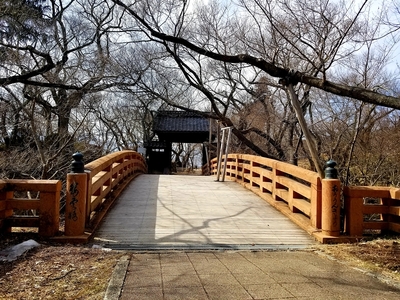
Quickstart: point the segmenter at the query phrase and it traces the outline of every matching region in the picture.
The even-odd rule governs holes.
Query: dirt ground
[[[42,245],[37,248],[32,249],[13,262],[0,262],[0,299],[103,299],[107,288],[108,282],[115,266],[122,253],[114,251],[108,251],[92,248],[88,245],[84,246],[62,245],[53,245],[38,241]],[[7,238],[0,241],[0,251],[23,240],[27,240],[33,237],[27,235],[24,239],[12,237]]]
[[[381,275],[392,280],[398,285],[400,285],[400,237],[388,237],[386,238],[378,238],[368,241],[362,241],[357,243],[351,244],[325,245],[320,245],[316,248],[329,255],[354,267],[359,268],[377,275]]]
[[[122,252],[108,251],[93,248],[89,245],[82,246],[62,245],[55,245],[37,241],[42,245],[26,253],[17,260],[12,262],[0,262],[0,299],[103,299],[112,271],[118,260],[123,254]],[[317,246],[316,250],[333,257],[352,266],[390,278],[396,283],[400,285],[400,238],[377,239],[367,242],[360,242],[355,244],[321,245]],[[0,237],[0,251],[10,246],[32,238],[28,235],[19,235],[19,237],[12,236]]]

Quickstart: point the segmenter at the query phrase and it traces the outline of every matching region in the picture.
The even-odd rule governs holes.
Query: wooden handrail
[[[10,180],[0,180],[0,229],[6,232],[10,232],[13,227],[38,227],[38,235],[45,237],[50,237],[58,234],[60,220],[59,216],[61,181],[55,180],[23,180],[14,179]],[[26,192],[24,191],[35,192],[39,192],[37,198],[31,199],[27,197],[17,199],[14,195],[15,192]],[[34,210],[38,212],[37,216],[14,215],[17,210]]]
[[[84,166],[85,173],[70,173],[67,177],[79,176],[84,179],[79,185],[71,184],[72,180],[67,187],[66,213],[70,205],[74,207],[71,214],[71,208],[65,219],[65,233],[70,232],[75,236],[76,230],[74,222],[83,220],[82,231],[77,235],[82,235],[86,227],[93,226],[94,219],[99,224],[105,213],[104,206],[111,203],[105,203],[107,199],[115,199],[116,195],[136,176],[147,171],[145,160],[140,154],[134,151],[126,150],[110,154],[100,158]],[[60,206],[61,181],[53,180],[0,180],[0,230],[8,232],[14,227],[38,227],[39,235],[46,237],[54,237],[59,231],[60,218],[59,214]],[[15,210],[31,210],[39,211],[39,216],[15,216]],[[27,197],[21,198],[14,197],[15,192],[38,192],[37,198],[31,199]],[[70,193],[71,185],[74,189],[74,196]],[[84,203],[78,203],[77,196]],[[82,205],[83,209],[78,209],[78,205]]]
[[[85,231],[93,232],[100,222],[116,197],[131,180],[138,175],[147,172],[147,168],[145,160],[142,155],[134,151],[129,150],[125,150],[109,154],[89,163],[84,166],[85,173],[69,173],[67,179],[67,202],[66,209],[69,213],[66,218],[65,231],[67,236],[83,236]],[[84,201],[83,207],[78,205]],[[81,200],[82,195],[86,195]]]
[[[98,208],[107,197],[110,192],[122,181],[131,176],[147,172],[147,167],[143,156],[134,151],[128,150],[124,150],[104,156],[84,166],[88,173],[87,201],[86,214],[87,221],[90,221],[91,214],[98,209]]]
[[[400,188],[388,187],[354,186],[356,187],[345,187],[344,190],[345,216],[345,222],[346,232],[352,236],[362,236],[366,230],[392,231],[400,233]],[[375,216],[372,219],[366,218],[366,216]]]

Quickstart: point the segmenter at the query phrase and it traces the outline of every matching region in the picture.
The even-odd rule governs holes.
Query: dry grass
[[[118,252],[107,252],[103,250],[77,246],[65,245],[52,246],[50,245],[44,245],[30,251],[16,261],[4,263],[0,266],[0,299],[103,299],[107,286],[115,265],[122,254]]]
[[[360,268],[378,275],[382,275],[391,279],[400,284],[400,237],[392,237],[390,238],[380,238],[369,241],[350,244],[328,245],[319,245],[318,248],[327,254],[354,267]]]

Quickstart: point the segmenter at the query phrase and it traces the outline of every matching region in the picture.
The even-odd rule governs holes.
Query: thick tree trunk
[[[287,87],[289,91],[292,104],[303,133],[306,139],[306,143],[309,149],[310,154],[314,165],[321,178],[324,178],[324,173],[321,167],[315,142],[313,137],[309,130],[305,120],[301,106],[297,96],[294,90],[292,83],[288,83]]]

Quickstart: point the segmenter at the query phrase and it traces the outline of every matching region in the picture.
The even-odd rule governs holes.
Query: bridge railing
[[[38,228],[38,234],[45,237],[50,237],[56,235],[59,230],[60,219],[59,216],[60,201],[61,181],[55,180],[20,180],[14,179],[12,180],[0,180],[0,229],[4,232],[10,232],[13,227],[34,227]],[[32,214],[26,214],[26,211],[32,211]]]
[[[345,231],[351,236],[362,236],[365,232],[369,233],[390,231],[400,233],[400,188],[388,187],[354,186],[356,187],[344,187],[345,219]]]
[[[147,168],[144,158],[135,151],[126,150],[104,156],[83,166],[82,162],[82,173],[71,173],[67,175],[67,187],[65,213],[65,222],[64,235],[56,237],[61,241],[64,237],[69,241],[86,241],[89,235],[84,232],[93,232],[110,207],[117,196],[132,179],[138,175],[147,172]],[[60,234],[60,207],[61,181],[53,180],[15,180],[0,180],[0,231],[9,232],[15,227],[29,227],[38,228],[39,235],[45,237],[53,237]],[[24,214],[19,216],[18,212],[25,212],[30,210],[35,211],[33,215]]]
[[[134,151],[128,150],[124,150],[104,156],[84,166],[85,173],[69,173],[67,179],[67,199],[66,208],[65,235],[74,237],[84,235],[84,232],[93,232],[112,204],[115,199],[122,191],[130,181],[138,175],[147,172],[147,168],[145,160],[142,155]]]
[[[332,242],[336,240],[347,241],[358,238],[375,230],[381,232],[386,230],[400,233],[400,189],[387,187],[346,187],[342,190],[338,179],[321,179],[317,173],[286,163],[253,155],[239,154],[229,154],[226,163],[226,176],[240,183],[261,197],[319,240],[323,242]],[[340,232],[340,221],[341,193],[344,200],[344,229]],[[217,160],[215,157],[210,163],[211,174],[217,175]],[[224,157],[220,169],[225,163]]]
[[[90,222],[90,216],[99,208],[110,193],[113,190],[123,181],[128,177],[129,177],[147,172],[146,164],[144,158],[137,152],[125,150],[107,155],[85,165],[85,170],[87,170],[88,178],[87,199],[86,216],[86,220]]]

